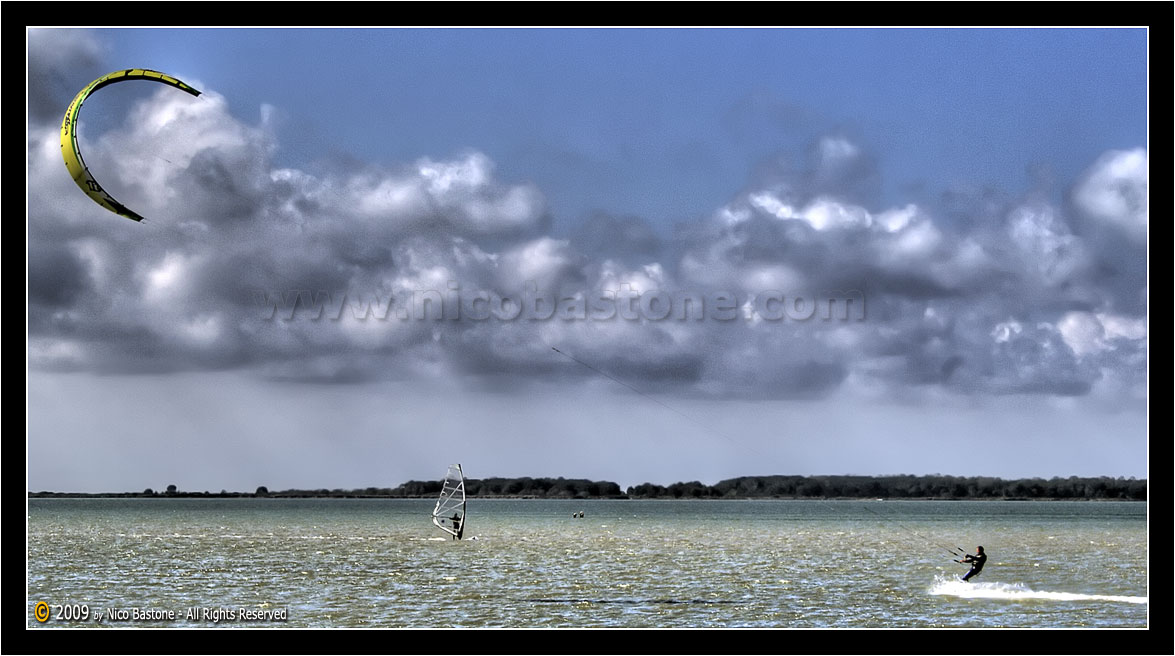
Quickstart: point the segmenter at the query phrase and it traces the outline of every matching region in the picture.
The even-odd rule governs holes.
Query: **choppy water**
[[[211,626],[229,626],[412,627],[1142,627],[1149,625],[1146,504],[1102,502],[626,501],[471,500],[465,541],[449,541],[428,522],[432,501],[339,499],[30,499],[28,520],[28,626]],[[952,562],[948,548],[984,544],[990,560],[975,584],[956,581],[966,568]],[[176,621],[111,620],[107,610],[177,612]],[[285,621],[240,620],[241,610],[285,613]],[[42,625],[33,618],[36,601],[51,604],[51,619]],[[88,616],[84,622],[56,619],[71,604]]]

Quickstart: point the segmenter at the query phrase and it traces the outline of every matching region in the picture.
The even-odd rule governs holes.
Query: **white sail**
[[[466,506],[465,488],[463,474],[460,464],[453,464],[448,468],[436,506],[432,514],[432,521],[436,526],[460,541],[465,526]]]

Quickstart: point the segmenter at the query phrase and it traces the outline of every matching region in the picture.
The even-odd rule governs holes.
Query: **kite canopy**
[[[85,164],[79,149],[77,133],[78,117],[83,102],[95,91],[105,86],[123,81],[140,79],[153,81],[169,85],[198,97],[201,92],[191,87],[178,79],[153,70],[136,68],[116,71],[103,76],[93,81],[78,93],[68,107],[63,120],[61,132],[61,143],[62,153],[66,166],[75,182],[92,200],[115,213],[135,221],[142,221],[143,217],[120,203],[107,193],[95,179]]]

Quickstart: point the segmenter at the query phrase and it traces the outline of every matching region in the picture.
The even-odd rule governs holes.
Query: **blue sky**
[[[1116,29],[570,29],[348,30],[326,29],[122,29],[101,32],[112,66],[136,66],[145,59],[160,69],[200,79],[228,98],[233,116],[254,123],[262,103],[276,107],[282,117],[276,162],[304,167],[323,157],[348,156],[390,165],[424,156],[445,157],[473,148],[491,155],[504,178],[533,180],[545,191],[560,227],[595,211],[640,215],[661,224],[700,217],[741,190],[755,167],[772,157],[799,158],[808,144],[827,133],[843,132],[868,145],[883,166],[883,197],[893,203],[917,187],[931,197],[953,186],[992,185],[1016,194],[1032,185],[1027,166],[1043,167],[1063,186],[1106,149],[1132,147],[1146,143],[1146,31]]]
[[[377,29],[31,29],[28,41],[29,487],[35,490],[229,489],[384,486],[439,475],[450,461],[462,461],[471,476],[565,476],[663,484],[757,474],[1147,475],[1148,270],[1147,31],[1138,29]],[[206,92],[198,99],[146,81],[112,84],[85,101],[79,139],[96,180],[149,221],[141,226],[97,207],[69,180],[58,144],[61,115],[76,91],[102,74],[129,66],[162,70]],[[526,292],[565,304],[557,318],[477,318],[476,313],[397,320],[363,298],[525,298]],[[811,319],[778,299],[822,301],[831,292],[861,294],[862,315]],[[641,316],[576,314],[591,300],[631,294],[640,297]],[[708,298],[702,319],[650,316],[676,293]],[[726,293],[739,300],[734,320],[714,311]],[[325,306],[282,305],[303,290]]]

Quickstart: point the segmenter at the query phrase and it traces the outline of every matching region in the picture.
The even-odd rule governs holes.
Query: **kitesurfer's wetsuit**
[[[969,572],[963,576],[962,580],[967,581],[974,576],[979,574],[983,568],[987,557],[980,547],[976,555],[967,554],[961,562],[966,563],[970,563],[972,566]]]

